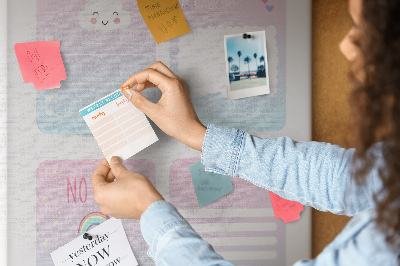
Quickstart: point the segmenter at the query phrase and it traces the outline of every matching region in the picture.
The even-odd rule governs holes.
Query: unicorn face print
[[[131,24],[131,17],[128,11],[122,9],[122,3],[118,0],[87,0],[84,10],[80,12],[79,17],[79,23],[82,28],[88,30],[116,30],[123,29],[127,27]]]

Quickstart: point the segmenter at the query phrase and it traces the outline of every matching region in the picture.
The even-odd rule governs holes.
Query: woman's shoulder
[[[334,253],[338,255],[339,260],[344,260],[351,259],[355,262],[365,261],[366,265],[398,265],[397,258],[399,255],[399,251],[390,246],[386,241],[385,236],[380,230],[375,220],[376,214],[376,210],[372,208],[357,215],[351,219],[339,235],[326,248],[326,253]],[[343,265],[347,265],[344,262]]]

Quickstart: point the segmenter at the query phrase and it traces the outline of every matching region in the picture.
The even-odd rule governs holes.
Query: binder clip
[[[244,39],[250,39],[251,37],[251,35],[249,34],[244,33],[243,36]]]
[[[83,236],[84,239],[92,240],[93,237],[89,234],[88,233],[84,233]]]

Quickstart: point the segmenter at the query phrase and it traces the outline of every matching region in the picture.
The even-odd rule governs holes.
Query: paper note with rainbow
[[[109,219],[109,216],[106,215],[100,212],[94,212],[87,214],[82,220],[79,226],[78,232],[79,234],[83,234],[85,233],[93,227],[98,225]]]

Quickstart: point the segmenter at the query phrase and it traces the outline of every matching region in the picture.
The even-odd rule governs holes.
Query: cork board
[[[348,99],[351,88],[350,83],[347,78],[350,65],[339,51],[339,44],[342,39],[347,33],[351,26],[351,19],[348,13],[348,4],[346,0],[333,1],[325,0],[313,1],[312,2],[312,62],[313,66],[312,73],[312,137],[314,141],[328,142],[347,148],[353,147],[348,137],[350,118],[350,111]],[[328,244],[339,234],[350,218],[346,216],[342,216],[323,212],[313,209],[312,214],[312,255],[314,259],[323,249]]]
[[[251,1],[239,0],[223,1],[182,1],[182,8],[191,28],[191,33],[158,45],[154,41],[138,11],[134,1],[118,0],[109,2],[124,4],[111,7],[131,12],[132,27],[99,32],[86,29],[88,23],[92,24],[91,18],[80,25],[80,15],[86,12],[86,3],[105,2],[109,0],[77,0],[62,2],[56,0],[8,1],[8,54],[7,125],[8,167],[7,228],[9,237],[7,258],[10,265],[51,265],[49,254],[60,245],[57,241],[65,243],[82,232],[80,225],[84,218],[100,210],[93,200],[88,181],[96,165],[103,155],[79,113],[80,109],[115,90],[130,75],[143,69],[157,60],[163,61],[188,84],[193,103],[199,106],[196,110],[202,122],[235,127],[266,137],[289,136],[296,140],[311,141],[311,0]],[[279,83],[270,83],[272,89],[268,97],[253,97],[236,102],[224,100],[224,79],[225,67],[223,35],[255,31],[264,29],[272,35],[267,40],[271,67],[276,58],[279,66],[274,67]],[[250,265],[245,260],[258,260],[261,265],[267,260],[275,265],[293,265],[294,261],[311,256],[311,208],[306,207],[298,221],[287,224],[271,215],[257,220],[273,226],[274,247],[265,244],[253,252],[243,245],[235,248],[215,245],[215,250],[225,258],[237,264]],[[182,182],[182,176],[188,176],[187,163],[202,155],[198,152],[188,148],[155,129],[160,141],[135,156],[131,164],[132,170],[140,163],[146,162],[146,176],[154,175],[156,188],[170,202],[182,202],[175,192],[187,192],[176,187],[188,187]],[[59,40],[68,78],[62,83],[62,89],[35,91],[31,84],[24,84],[13,49],[14,43]],[[242,201],[228,200],[219,202],[230,205],[215,205],[206,207],[243,212],[239,218],[253,228],[246,212],[252,207],[232,203],[252,203],[241,196]],[[142,242],[131,242],[139,264],[144,265],[149,259],[146,255],[147,246]],[[263,191],[257,201],[270,211],[268,191]],[[234,186],[233,197],[239,197],[247,186]],[[160,95],[158,90],[149,90],[147,97],[155,101]],[[189,210],[200,207],[194,204],[181,207],[190,216]],[[230,123],[223,115],[230,115],[238,124]],[[140,235],[137,221],[130,228]],[[246,108],[253,114],[253,123],[248,115],[244,116]],[[204,81],[213,79],[213,87]],[[246,257],[237,255],[240,249]],[[228,231],[217,228],[216,233]],[[209,233],[208,238],[218,239]],[[50,187],[45,181],[54,182]],[[266,236],[271,233],[263,228]],[[204,13],[211,17],[205,20]],[[207,108],[210,103],[216,108]],[[274,108],[276,115],[271,115]]]

